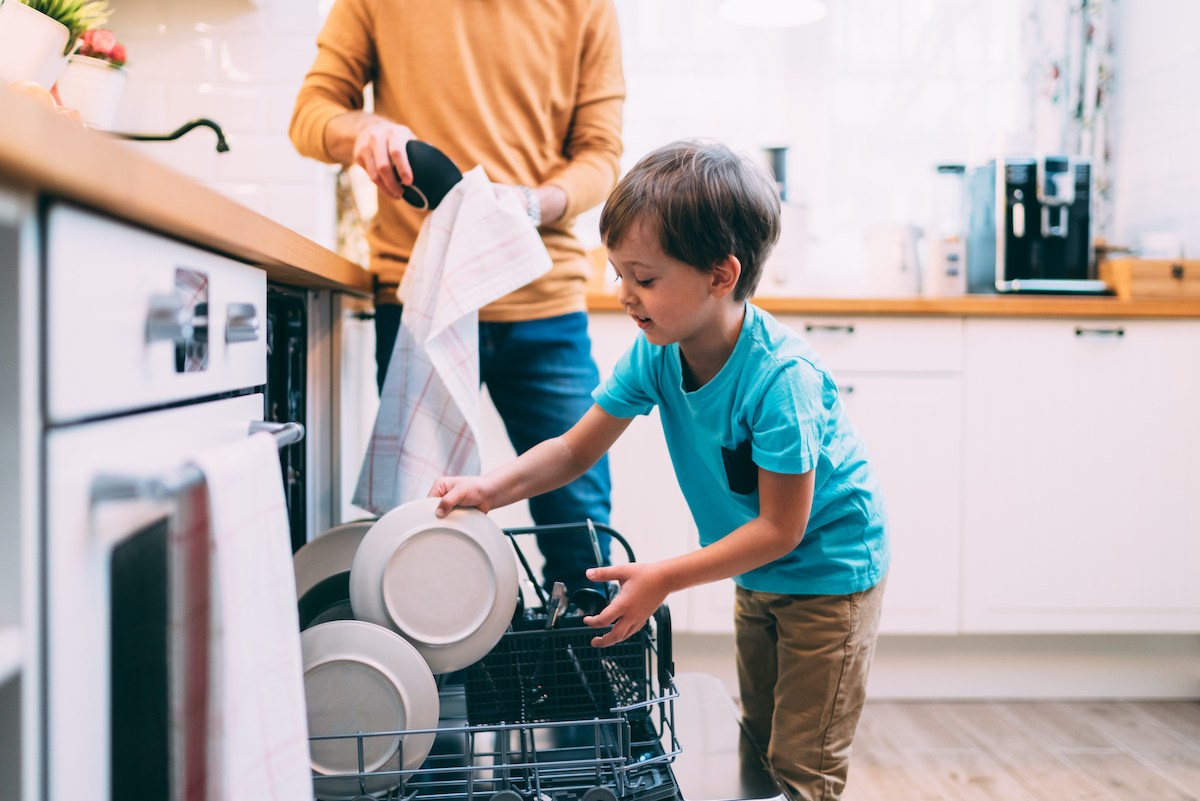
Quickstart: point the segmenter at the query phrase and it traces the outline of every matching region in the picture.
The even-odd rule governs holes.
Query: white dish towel
[[[276,441],[269,433],[259,433],[201,454],[193,461],[205,475],[209,498],[212,553],[211,686],[208,729],[209,801],[309,801],[313,798],[298,616],[287,513]]]
[[[478,346],[478,309],[548,272],[552,262],[537,232],[514,196],[498,198],[481,165],[464,177],[424,221],[399,290],[404,306],[400,327],[382,391],[379,410],[353,500],[355,504],[378,514],[427,495],[435,480],[445,475],[477,475],[480,471],[480,372]]]

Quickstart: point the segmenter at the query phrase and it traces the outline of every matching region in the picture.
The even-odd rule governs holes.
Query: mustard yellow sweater
[[[493,182],[531,186],[556,185],[566,193],[568,207],[562,219],[539,229],[555,266],[545,275],[481,310],[480,318],[497,322],[541,319],[584,309],[584,285],[590,269],[583,248],[571,231],[576,215],[604,201],[618,178],[624,86],[617,19],[611,0],[337,0],[318,38],[318,55],[298,96],[290,128],[291,140],[302,155],[333,163],[323,139],[328,121],[339,114],[363,108],[363,86],[374,82],[374,113],[408,126],[418,138],[443,150],[464,172],[481,163]],[[376,302],[397,303],[395,294],[425,213],[379,192],[379,211],[368,230],[372,268],[381,284]]]

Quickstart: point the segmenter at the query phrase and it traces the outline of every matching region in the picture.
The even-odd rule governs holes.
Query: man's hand
[[[413,181],[412,170],[407,158],[406,149],[407,142],[416,138],[409,128],[373,115],[366,115],[353,143],[353,161],[364,169],[373,182],[394,199],[401,199],[403,186],[411,185]]]
[[[615,566],[593,568],[586,571],[589,580],[601,582],[615,580],[620,582],[621,590],[605,609],[595,616],[584,617],[584,622],[595,629],[612,624],[612,630],[601,637],[592,638],[591,644],[595,647],[605,647],[625,640],[641,629],[670,593],[666,571],[661,563],[632,563]]]
[[[495,492],[484,477],[443,477],[434,484],[428,496],[442,498],[435,511],[438,518],[444,517],[455,507],[473,507],[485,513],[492,508]]]

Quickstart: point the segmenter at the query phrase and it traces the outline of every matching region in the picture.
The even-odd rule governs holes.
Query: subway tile
[[[315,38],[290,36],[286,37],[225,37],[219,45],[219,61],[222,80],[235,82],[293,83],[298,87],[314,61],[317,52]]]
[[[165,22],[176,36],[186,36],[190,34],[217,35],[260,35],[268,32],[268,12],[251,0],[174,0],[169,3]]]
[[[167,128],[168,118],[166,111],[167,84],[148,79],[145,73],[131,72],[122,94],[114,121],[114,129],[119,131],[161,133]]]
[[[287,135],[299,90],[299,85],[290,85],[271,85],[262,87],[262,95],[265,118],[265,132]]]
[[[266,188],[267,201],[265,215],[294,231],[302,229],[315,232],[317,211],[316,188],[311,184],[275,184]]]
[[[229,137],[230,150],[217,164],[217,179],[225,181],[276,183],[309,183],[315,180],[314,172],[318,167],[317,163],[303,157],[296,152],[288,138],[282,135],[266,135],[236,134]]]
[[[200,117],[207,117],[217,122],[226,133],[264,133],[266,125],[266,108],[262,98],[263,90],[256,86],[204,83],[196,85],[178,85],[167,97],[167,108],[170,119],[184,121]]]
[[[204,132],[198,133],[194,132],[177,140],[158,142],[129,142],[125,144],[143,155],[159,162],[181,174],[198,181],[207,183],[215,178],[217,158],[220,154],[216,153],[212,138],[203,136]]]
[[[263,185],[254,183],[237,183],[216,181],[209,184],[211,188],[225,195],[258,213],[267,216],[267,194],[266,189]]]
[[[320,12],[318,0],[286,0],[284,1],[271,3],[268,10],[269,28],[272,35],[289,35],[310,37],[314,40],[324,21],[324,16]]]
[[[184,38],[164,33],[160,35],[134,38],[125,42],[129,56],[128,68],[134,74],[147,76],[155,80],[168,81],[214,82],[217,78],[217,43],[212,37],[200,36]]]

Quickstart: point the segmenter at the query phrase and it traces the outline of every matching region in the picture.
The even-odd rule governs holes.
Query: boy
[[[438,480],[430,495],[441,497],[439,516],[460,505],[487,511],[558,487],[584,472],[607,451],[633,418],[658,406],[676,474],[698,527],[702,549],[670,559],[589,570],[589,579],[620,581],[621,593],[587,624],[613,629],[592,643],[604,647],[634,634],[671,592],[732,576],[737,585],[736,630],[738,676],[744,715],[750,731],[767,750],[769,762],[799,798],[818,801],[840,798],[846,779],[850,746],[863,702],[890,552],[882,497],[861,439],[846,417],[832,377],[804,340],[749,303],[765,260],[779,235],[779,204],[773,183],[764,171],[718,144],[680,141],[645,156],[617,186],[604,208],[600,229],[620,282],[619,300],[643,333],[594,394],[596,403],[571,430],[482,477],[451,477]]]

